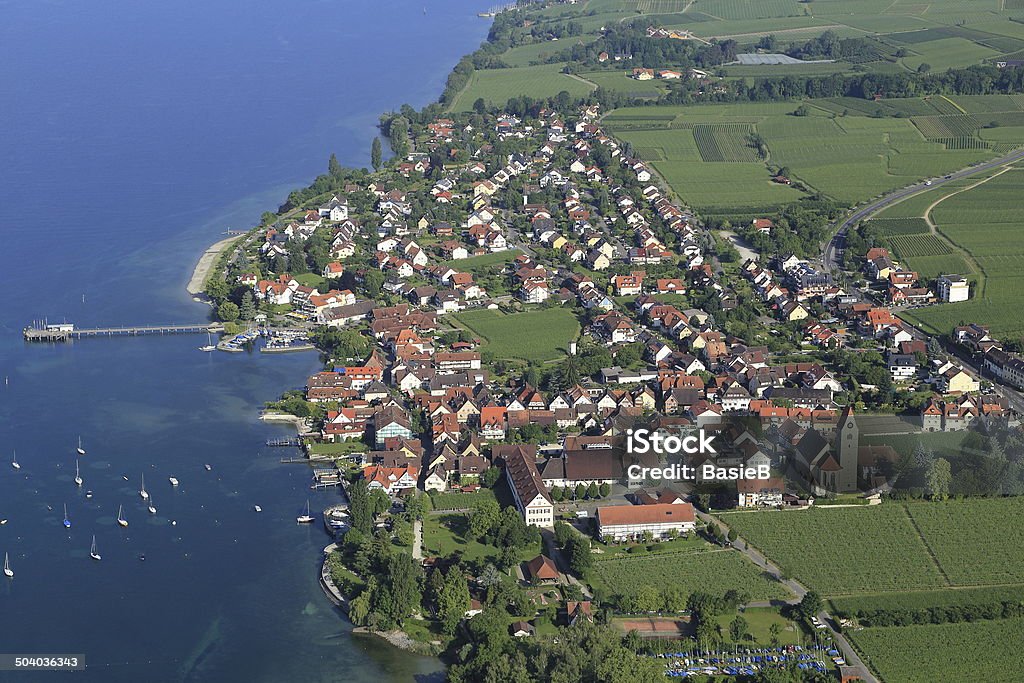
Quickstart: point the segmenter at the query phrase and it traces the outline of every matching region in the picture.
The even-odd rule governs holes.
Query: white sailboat
[[[94,560],[98,561],[101,560],[101,555],[97,551],[96,539],[94,534],[92,541],[90,552],[90,557]]]
[[[3,571],[4,575],[9,578],[13,578],[14,574],[13,570],[10,567],[8,554],[5,551],[5,559]]]
[[[179,484],[179,480],[172,476],[170,477],[169,478],[169,482],[173,487],[177,487]]]
[[[17,461],[16,456],[16,452],[13,452],[12,461],[12,467],[17,470],[21,470],[21,466]]]
[[[149,501],[148,510],[150,514],[156,514],[157,510],[154,503],[152,498],[150,497]]]
[[[128,521],[123,518],[123,505],[119,506],[119,510],[117,518],[117,522],[120,526],[125,527],[129,525]]]
[[[75,484],[80,487],[83,483],[83,480],[80,475],[79,463],[76,457],[76,475],[74,479]]]
[[[79,435],[78,440],[78,446],[76,450],[79,455],[85,455],[86,453],[85,449],[82,446],[81,438]]]
[[[306,524],[311,523],[315,520],[310,514],[310,508],[308,498],[307,500],[306,511],[304,515],[297,516],[297,523],[302,524]]]
[[[66,504],[64,504],[64,513],[63,526],[66,528],[71,528],[72,524],[68,517],[67,512]]]
[[[149,497],[149,495],[145,488],[144,473],[142,476],[139,493],[141,498],[146,501]]]
[[[258,513],[262,512],[262,510],[261,506],[257,505],[254,505],[254,511]]]
[[[208,344],[204,346],[199,347],[199,350],[206,352],[210,352],[216,350],[216,345],[214,345],[212,341],[212,337],[210,332],[208,332]]]

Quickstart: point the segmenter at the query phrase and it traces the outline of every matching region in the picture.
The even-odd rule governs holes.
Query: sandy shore
[[[191,278],[186,288],[189,294],[195,296],[203,293],[205,282],[210,272],[214,268],[221,253],[229,246],[245,236],[232,236],[216,243],[210,246],[202,255],[197,263]]]

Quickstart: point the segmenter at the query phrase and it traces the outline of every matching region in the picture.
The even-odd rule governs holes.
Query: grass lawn
[[[509,249],[504,251],[494,252],[464,259],[458,259],[442,262],[442,264],[455,268],[462,272],[469,272],[475,274],[492,266],[502,266],[514,260],[521,252],[517,249]]]
[[[747,621],[749,635],[753,637],[753,643],[762,646],[770,645],[772,637],[770,630],[772,624],[776,624],[782,629],[778,636],[778,640],[781,645],[793,645],[800,644],[802,632],[799,626],[782,616],[776,608],[749,608],[741,611],[721,615],[716,619],[726,637],[729,640],[729,625],[738,615]]]
[[[309,452],[314,455],[345,455],[353,453],[365,452],[370,449],[366,444],[360,441],[347,441],[349,442],[326,443],[313,443],[309,444]]]
[[[636,557],[661,553],[692,551],[704,551],[708,549],[708,543],[700,537],[692,534],[686,538],[679,538],[672,540],[649,544],[654,546],[654,551],[646,551],[647,544],[617,544],[603,545],[598,543],[592,547],[596,550],[601,550],[600,554],[594,554],[594,560],[599,562],[622,557]],[[627,552],[632,548],[636,549],[633,554]]]
[[[321,292],[326,291],[326,282],[324,278],[317,274],[313,273],[305,273],[293,276],[299,283],[305,286],[316,288]]]
[[[491,105],[504,105],[511,97],[526,94],[536,98],[556,96],[560,91],[566,91],[574,98],[584,97],[595,88],[589,84],[561,73],[562,64],[541,65],[503,69],[479,70],[474,71],[467,86],[456,98],[451,107],[453,111],[469,111],[477,99],[482,98]]]
[[[534,362],[543,362],[560,358],[566,353],[568,343],[579,335],[580,325],[572,310],[561,308],[542,308],[519,313],[509,314],[494,310],[480,310],[466,311],[450,316],[453,321],[484,341],[483,348],[493,354],[495,358],[506,359],[517,358]]]
[[[451,491],[434,493],[429,495],[434,510],[445,510],[468,509],[473,508],[483,502],[489,500],[496,500],[493,493],[490,489],[482,488],[475,492],[470,493]]]
[[[427,515],[423,522],[423,551],[426,556],[446,556],[457,552],[461,553],[464,560],[471,561],[494,557],[499,553],[498,548],[468,538],[469,518],[467,514],[448,514],[444,515]],[[522,550],[520,560],[524,561],[535,557],[538,553],[537,547],[529,547]]]

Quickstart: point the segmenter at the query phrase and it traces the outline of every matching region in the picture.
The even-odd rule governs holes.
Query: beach
[[[244,237],[244,236],[233,236],[216,242],[204,251],[196,265],[186,288],[189,294],[195,297],[202,295],[207,277],[216,265],[221,253],[231,245]]]

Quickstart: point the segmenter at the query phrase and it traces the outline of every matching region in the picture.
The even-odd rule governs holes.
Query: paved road
[[[1015,150],[1005,156],[955,172],[945,177],[932,180],[930,185],[926,185],[927,180],[895,191],[859,209],[838,224],[836,234],[825,247],[822,260],[824,268],[830,271],[839,267],[839,257],[845,245],[846,233],[851,226],[890,205],[917,193],[935,188],[959,179],[971,176],[1024,159],[1024,150]]]
[[[836,233],[823,249],[822,264],[825,270],[830,272],[841,270],[841,260],[847,232],[852,226],[898,201],[923,191],[934,189],[950,182],[982,173],[1024,159],[1024,150],[1016,150],[1004,156],[951,174],[947,177],[933,180],[930,186],[923,181],[914,185],[898,190],[859,209],[838,224]],[[1024,414],[1024,394],[1008,386],[995,384],[995,389],[998,394],[1004,397],[1015,411]],[[968,369],[980,377],[986,377],[981,365],[976,359],[965,354],[962,349],[947,346],[947,350]],[[934,336],[904,320],[905,325],[916,339],[927,341]],[[852,293],[865,300],[861,292],[853,289]]]
[[[805,587],[793,579],[783,577],[781,569],[740,537],[733,545],[756,565],[785,586],[795,596],[785,603],[797,605],[808,591]],[[842,653],[847,665],[847,672],[854,673],[867,683],[880,683],[863,662],[848,640],[836,629],[837,623],[824,609],[817,615],[818,619],[828,626],[834,641]],[[697,510],[697,515],[707,523],[713,523],[724,529],[727,534],[729,530],[728,525],[720,519]],[[800,514],[799,512],[779,513],[766,512],[765,514]],[[751,606],[763,606],[767,603],[751,603]]]

